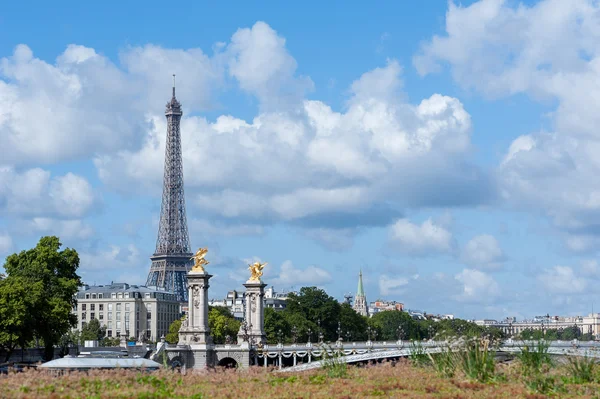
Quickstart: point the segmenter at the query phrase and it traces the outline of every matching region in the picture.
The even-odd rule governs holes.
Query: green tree
[[[95,319],[88,323],[82,328],[80,336],[80,342],[83,343],[88,340],[94,340],[101,341],[105,337],[106,333],[106,327],[101,326],[99,320]]]
[[[181,327],[181,325],[186,316],[185,316],[180,319],[174,320],[169,327],[168,333],[165,338],[166,342],[170,343],[171,344],[177,344],[179,341],[179,331]]]
[[[61,337],[77,323],[76,315],[70,312],[77,301],[74,297],[82,281],[76,272],[79,266],[79,256],[74,249],[67,248],[60,251],[61,244],[58,237],[48,236],[41,238],[35,248],[15,254],[10,255],[6,260],[4,267],[8,275],[7,279],[20,277],[30,293],[32,301],[30,310],[32,318],[32,327],[34,335],[42,340],[44,344],[44,357],[46,361],[52,359],[54,354],[54,346],[58,344]]]
[[[0,348],[6,352],[6,360],[7,362],[16,347],[25,348],[27,343],[33,339],[33,301],[31,292],[23,278],[15,277],[10,277],[0,281]]]
[[[219,344],[225,343],[226,336],[229,335],[234,341],[240,327],[240,322],[235,319],[228,308],[216,306],[214,307],[209,307],[209,313],[208,318],[210,331],[213,338],[214,343]]]
[[[301,334],[307,334],[308,327],[311,329],[313,334],[317,334],[317,327],[319,320],[324,334],[324,340],[331,341],[337,339],[336,332],[340,318],[341,306],[337,300],[329,295],[322,289],[315,287],[302,287],[297,295],[293,293],[288,296],[286,307],[283,311],[291,325],[301,329]],[[299,316],[305,320],[301,321]],[[288,317],[292,315],[296,315],[293,317]]]
[[[287,343],[288,340],[291,335],[291,327],[283,312],[276,311],[272,308],[265,308],[264,321],[264,325],[267,342],[271,344],[274,344],[278,342],[279,331],[281,331],[282,337]]]
[[[392,341],[397,339],[400,331],[403,339],[421,339],[421,334],[420,329],[417,323],[407,312],[395,310],[377,312],[369,321],[370,326],[376,329],[378,334],[377,339],[379,340]]]
[[[340,326],[342,330],[342,336],[345,340],[350,338],[350,341],[366,341],[368,337],[367,328],[368,328],[367,317],[362,316],[352,309],[351,305],[347,303],[343,303],[340,307]],[[374,339],[373,335],[370,339]]]

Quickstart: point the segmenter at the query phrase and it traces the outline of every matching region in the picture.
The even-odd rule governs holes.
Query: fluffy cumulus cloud
[[[466,244],[462,251],[461,260],[472,267],[491,270],[502,268],[502,262],[504,259],[504,254],[497,240],[494,236],[487,234],[483,234],[474,237]]]
[[[597,178],[600,170],[597,154],[600,144],[600,116],[596,106],[600,93],[600,3],[587,0],[562,1],[558,0],[543,0],[529,6],[519,3],[500,0],[481,0],[467,7],[461,7],[451,2],[446,17],[446,33],[427,41],[413,60],[420,73],[425,74],[438,70],[448,64],[455,79],[463,86],[491,96],[501,96],[524,93],[534,99],[555,100],[557,106],[552,115],[552,132],[532,133],[515,138],[498,170],[503,197],[513,205],[544,210],[556,225],[567,232],[567,246],[577,252],[599,247],[600,242],[590,236],[600,233],[600,183]]]
[[[296,62],[286,49],[284,39],[264,23],[257,23],[251,28],[238,30],[215,57],[242,89],[255,96],[259,102],[259,113],[250,120],[242,120],[231,115],[223,115],[212,121],[196,116],[183,116],[182,135],[185,179],[191,205],[213,217],[245,219],[260,222],[291,221],[317,228],[326,227],[346,228],[351,226],[332,226],[330,215],[334,214],[361,224],[375,219],[363,216],[390,203],[398,207],[410,205],[450,205],[483,202],[491,192],[485,174],[465,161],[470,149],[471,118],[458,99],[436,93],[416,104],[407,103],[402,92],[401,66],[394,60],[361,76],[351,85],[349,98],[343,111],[336,111],[322,101],[305,99],[305,93],[312,86],[308,78],[296,75]],[[138,190],[140,185],[157,191],[162,177],[166,125],[163,114],[148,113],[145,120],[149,125],[140,147],[126,149],[114,154],[100,154],[94,159],[102,182],[121,190]],[[332,237],[326,232],[315,230],[313,236]],[[390,223],[389,213],[387,219],[379,218],[381,225]],[[343,242],[332,245],[344,246]]]
[[[39,168],[29,169],[21,172],[9,167],[0,167],[0,213],[29,216],[51,216],[63,218],[78,218],[84,216],[90,212],[98,202],[98,198],[89,182],[83,177],[70,173],[60,176],[52,176],[50,172]]]
[[[94,250],[80,252],[80,267],[78,271],[85,283],[90,284],[106,284],[107,275],[113,276],[114,281],[121,281],[133,284],[144,284],[148,271],[150,261],[146,256],[142,256],[138,248],[133,244],[129,244],[124,246],[114,245],[110,245],[107,247]]]
[[[0,108],[4,110],[0,116],[0,139],[11,151],[3,151],[3,162],[11,164],[54,163],[69,159],[85,158],[123,148],[138,147],[149,122],[144,116],[150,111],[159,112],[164,104],[150,99],[163,98],[170,90],[169,74],[180,72],[185,76],[185,85],[181,85],[180,97],[187,100],[188,109],[207,107],[210,89],[223,73],[216,59],[209,59],[200,49],[174,50],[152,46],[128,48],[121,53],[122,66],[117,66],[93,49],[78,45],[71,45],[51,64],[35,57],[32,50],[25,45],[18,45],[11,56],[0,59]]]
[[[462,284],[462,292],[454,297],[458,301],[462,302],[485,303],[489,303],[496,299],[500,294],[500,286],[491,276],[479,270],[471,269],[464,269],[454,277],[455,279]]]
[[[442,226],[434,224],[430,218],[419,225],[413,223],[406,219],[400,219],[390,226],[389,232],[390,246],[394,249],[405,254],[416,255],[449,254],[454,251],[455,242],[451,233]]]
[[[333,281],[331,274],[326,270],[313,265],[307,267],[303,269],[294,266],[291,261],[287,260],[280,267],[278,276],[272,280],[274,284],[287,287],[292,286],[298,287],[305,286],[321,286],[329,283]]]
[[[538,276],[538,279],[546,290],[554,294],[575,294],[582,293],[587,286],[587,282],[585,278],[577,275],[571,267],[563,266],[554,266],[553,268],[545,270],[543,273]]]

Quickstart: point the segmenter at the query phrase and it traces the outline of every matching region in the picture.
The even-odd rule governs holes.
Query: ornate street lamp
[[[372,331],[370,326],[367,327],[368,341],[371,341],[371,331]]]
[[[278,331],[278,345],[281,345],[282,343],[282,331],[280,328]]]
[[[311,343],[311,339],[312,331],[310,327],[307,332],[308,334],[308,343]]]
[[[400,324],[397,329],[398,340],[402,340],[404,335],[404,330],[402,326]]]
[[[292,343],[295,344],[297,343],[297,327],[294,325],[291,330],[292,336]]]
[[[341,327],[341,323],[342,322],[338,321],[338,326],[336,332],[337,330],[338,337],[338,341],[342,340],[341,339],[341,334],[342,332]]]
[[[374,341],[378,340],[377,339],[377,330],[375,329],[374,328],[373,333]]]

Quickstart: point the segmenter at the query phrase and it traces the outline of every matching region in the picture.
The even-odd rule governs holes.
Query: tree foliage
[[[5,305],[6,309],[11,308],[8,312],[19,319],[17,324],[23,327],[18,336],[27,336],[30,332],[44,343],[44,358],[48,360],[52,359],[54,352],[54,346],[58,344],[62,336],[75,326],[77,321],[76,316],[71,311],[76,302],[74,297],[81,282],[80,277],[76,274],[79,264],[79,256],[74,249],[67,248],[60,251],[61,244],[58,237],[49,236],[41,238],[35,248],[8,256],[4,265],[7,276],[1,283],[4,288],[0,292],[0,301],[10,305]],[[17,304],[16,294],[22,291],[20,285],[27,288],[26,298],[22,304]],[[29,315],[21,317],[23,306]]]
[[[233,342],[235,340],[240,327],[240,322],[235,319],[227,307],[214,306],[216,307],[210,307],[208,317],[210,331],[213,338],[214,343],[219,344],[225,343],[226,337],[229,336]]]
[[[92,320],[83,327],[81,331],[80,338],[81,344],[88,340],[102,341],[106,334],[106,327],[100,325],[99,319]]]
[[[28,288],[24,279],[17,277],[7,279],[0,280],[0,348],[4,350],[6,354],[5,362],[9,359],[12,353],[17,346],[24,348],[27,342],[33,338],[33,299],[31,292]]]
[[[177,319],[172,322],[169,327],[168,333],[165,337],[166,342],[170,343],[171,344],[177,344],[179,340],[179,331],[181,327],[181,325],[186,316],[185,316],[180,319]]]

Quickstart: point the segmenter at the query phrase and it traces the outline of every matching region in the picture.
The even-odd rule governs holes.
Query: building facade
[[[158,341],[162,336],[167,334],[170,324],[181,316],[180,301],[175,293],[122,283],[112,283],[109,285],[83,286],[76,295],[77,303],[73,310],[78,319],[77,329],[81,331],[84,326],[92,320],[97,319],[101,326],[106,326],[106,336],[111,338],[124,336],[128,338],[133,337],[137,339],[143,338],[152,341]]]
[[[394,301],[389,301],[377,300],[369,304],[369,313],[371,316],[382,311],[388,311],[392,310],[403,311],[404,307],[403,303],[398,302]]]

